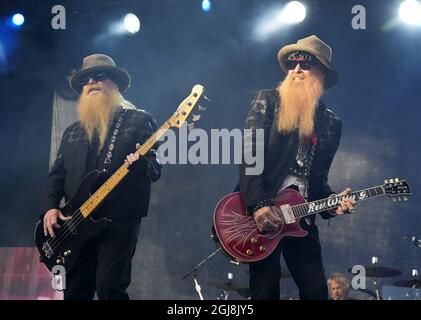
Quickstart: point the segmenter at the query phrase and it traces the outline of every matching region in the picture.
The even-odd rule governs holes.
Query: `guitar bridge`
[[[292,210],[291,206],[287,204],[285,204],[280,207],[282,214],[284,218],[284,220],[286,224],[290,224],[295,223],[296,220]]]
[[[49,259],[51,258],[54,253],[51,247],[48,242],[44,242],[43,246],[42,247],[43,252],[44,250],[44,255]]]

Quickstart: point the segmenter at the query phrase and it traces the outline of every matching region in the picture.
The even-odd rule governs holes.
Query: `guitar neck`
[[[125,162],[94,194],[88,199],[85,202],[80,208],[81,213],[85,218],[89,216],[102,202],[108,195],[123,179],[127,175],[129,171],[129,164]],[[148,139],[140,148],[135,151],[136,154],[143,156],[148,153],[151,148],[153,147],[166,131],[170,128],[170,124],[166,121],[158,130],[154,132],[152,136],[148,138]]]
[[[156,131],[148,139],[141,147],[134,152],[136,154],[140,156],[145,156],[165,133],[169,128],[174,127],[180,128],[185,122],[195,106],[196,106],[204,91],[204,87],[197,83],[193,88],[191,94],[186,98],[183,101],[179,106],[174,114]],[[85,218],[89,216],[102,202],[106,197],[119,183],[129,172],[129,164],[126,161],[91,197],[79,208],[79,209]]]
[[[383,186],[377,186],[352,192],[345,196],[335,196],[294,206],[291,207],[295,217],[297,218],[301,218],[316,214],[328,210],[335,209],[339,207],[344,198],[349,198],[353,199],[357,202],[380,196],[385,195],[385,191]]]
[[[165,122],[158,130],[154,132],[152,136],[138,149],[135,153],[141,156],[143,156],[149,152],[150,150],[159,140],[171,126],[168,122]]]

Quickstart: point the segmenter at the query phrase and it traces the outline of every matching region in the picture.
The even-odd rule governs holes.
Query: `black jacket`
[[[63,135],[56,160],[47,178],[44,195],[44,213],[53,208],[59,208],[60,201],[63,196],[66,202],[76,191],[87,172],[87,161],[89,145],[86,133],[79,122],[75,122],[66,129]],[[98,210],[100,212],[99,216],[105,216],[112,219],[127,218],[140,218],[147,215],[149,203],[151,182],[159,179],[161,166],[157,160],[155,151],[146,155],[129,167],[129,173],[108,196]],[[101,179],[103,181],[113,174],[123,163],[129,153],[133,153],[136,149],[136,143],[143,144],[153,133],[156,129],[156,121],[146,111],[135,109],[127,109],[115,140],[111,165]],[[104,162],[116,120],[115,118],[108,137],[105,142],[104,147],[97,159],[94,169],[103,170]]]
[[[264,149],[264,169],[261,175],[245,175],[245,169],[250,166],[244,163],[240,167],[240,175],[239,186],[243,196],[246,207],[252,207],[262,200],[269,200],[275,197],[289,171],[294,160],[299,143],[298,131],[288,134],[280,134],[277,129],[277,123],[274,119],[279,109],[279,95],[277,90],[262,90],[257,92],[252,102],[245,124],[245,129],[264,129],[265,144]],[[327,197],[334,193],[328,183],[328,173],[340,141],[342,124],[339,118],[320,101],[315,117],[315,132],[317,139],[314,158],[309,178],[309,189],[308,200],[311,201]],[[255,134],[249,146],[245,145],[243,149],[255,150]],[[326,212],[321,214],[323,218],[331,218],[330,214]]]

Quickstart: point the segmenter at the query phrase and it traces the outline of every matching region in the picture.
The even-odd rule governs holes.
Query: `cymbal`
[[[281,275],[280,279],[284,279],[292,277],[291,276],[291,275],[288,270],[284,269],[281,271]],[[250,274],[250,273],[249,269],[247,269],[244,271],[248,274]]]
[[[213,279],[208,279],[208,283],[209,285],[214,287],[220,289],[227,291],[239,291],[237,290],[242,288],[241,287],[231,282],[219,282]]]
[[[358,290],[367,294],[375,299],[377,299],[377,296],[375,292],[369,289],[358,289]],[[379,295],[379,299],[381,300],[382,299],[381,295]]]
[[[394,285],[399,287],[416,288],[421,288],[421,280],[417,279],[412,279],[408,280],[403,280],[397,281],[393,283]]]
[[[402,274],[402,271],[392,268],[383,266],[379,266],[373,265],[375,266],[365,266],[365,276],[368,277],[376,278],[389,277],[393,277]],[[352,274],[352,268],[348,268],[348,272]]]

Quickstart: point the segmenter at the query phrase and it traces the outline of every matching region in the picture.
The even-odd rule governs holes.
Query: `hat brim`
[[[301,51],[309,53],[316,57],[319,61],[325,68],[324,88],[326,89],[332,87],[337,83],[338,79],[338,74],[335,67],[331,63],[330,61],[321,56],[320,56],[319,52],[310,47],[305,46],[297,44],[292,44],[284,47],[279,50],[277,57],[281,67],[284,72],[288,74],[288,69],[285,64],[285,60],[288,54],[295,51]]]
[[[129,73],[125,69],[115,66],[97,66],[78,71],[72,75],[69,80],[70,87],[79,94],[83,91],[83,85],[80,84],[79,79],[85,76],[90,73],[97,71],[104,71],[117,86],[120,92],[125,91],[130,85],[131,79]]]

